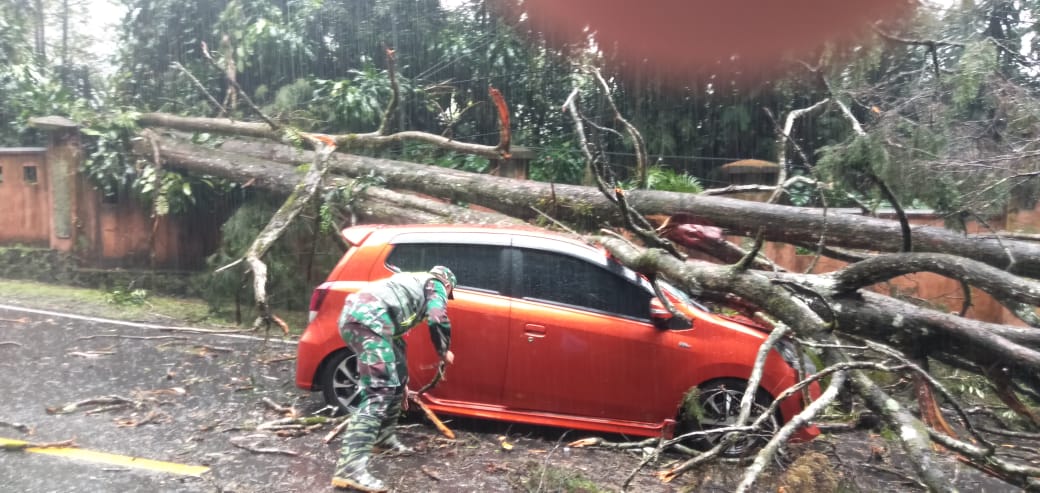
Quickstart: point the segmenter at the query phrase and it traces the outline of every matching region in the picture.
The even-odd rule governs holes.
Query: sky
[[[101,59],[107,59],[116,52],[118,27],[126,12],[126,8],[122,6],[115,0],[86,0],[90,14],[86,17],[84,25],[85,32],[96,41],[95,49]]]

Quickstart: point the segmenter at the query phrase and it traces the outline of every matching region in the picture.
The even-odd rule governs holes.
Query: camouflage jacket
[[[394,337],[399,337],[424,320],[428,319],[432,343],[440,355],[444,356],[450,345],[450,335],[451,327],[446,308],[447,298],[447,291],[444,285],[429,273],[421,272],[397,273],[389,278],[374,282],[363,291],[374,296],[385,304],[388,312],[395,325]]]

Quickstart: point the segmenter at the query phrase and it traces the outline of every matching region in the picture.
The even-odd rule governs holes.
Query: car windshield
[[[696,308],[702,311],[708,312],[712,311],[708,307],[695,300],[683,291],[664,280],[659,280],[658,282],[662,290],[666,293],[674,297],[685,304]]]
[[[658,282],[662,290],[682,303],[705,312],[713,312],[710,308],[696,300],[677,287],[666,281],[659,279]],[[648,279],[616,261],[616,259],[610,258],[609,263],[613,269],[617,270],[630,279],[637,279],[639,283],[653,295],[656,296],[653,287]]]

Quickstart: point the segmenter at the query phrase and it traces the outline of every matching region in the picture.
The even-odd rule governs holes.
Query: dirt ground
[[[279,418],[279,413],[262,403],[264,399],[311,414],[322,409],[320,394],[301,391],[292,385],[292,348],[243,339],[230,341],[211,339],[180,352],[170,349],[171,341],[131,335],[136,328],[95,321],[65,320],[57,316],[32,316],[10,311],[0,313],[7,326],[0,326],[0,338],[8,341],[0,356],[9,396],[19,396],[0,403],[0,421],[24,421],[54,436],[37,435],[33,440],[58,440],[75,434],[88,444],[91,434],[106,436],[105,445],[133,450],[136,443],[148,440],[163,443],[178,435],[173,428],[183,426],[195,441],[179,460],[215,466],[212,474],[196,482],[160,483],[147,491],[218,491],[223,492],[326,491],[340,441],[322,442],[331,424],[291,438],[267,433],[261,439],[296,455],[266,455],[228,446],[228,441],[257,436],[256,423]],[[402,424],[400,437],[417,451],[407,456],[377,455],[371,469],[397,492],[599,492],[626,490],[636,492],[731,492],[744,476],[739,464],[712,464],[694,470],[667,484],[660,481],[655,474],[684,459],[669,453],[644,466],[643,452],[568,447],[570,441],[595,435],[586,432],[444,417],[458,438],[446,440],[419,415],[410,415]],[[914,479],[910,465],[889,434],[875,430],[824,435],[810,443],[789,445],[784,456],[761,479],[753,491],[816,492],[900,492],[924,490]],[[118,414],[53,416],[43,413],[44,406],[104,394],[127,394],[127,388],[155,388],[170,385],[186,386],[187,395],[167,397],[161,408],[170,420],[130,429],[113,425],[125,417]],[[51,359],[62,361],[62,375],[107,374],[113,388],[102,379],[89,379],[90,386],[69,387],[36,403],[28,380],[46,372],[30,366]],[[950,482],[960,491],[983,492],[1020,491],[948,457],[945,461],[955,472]],[[1040,463],[1039,442],[997,441],[1017,447],[1028,462]],[[92,474],[91,491],[126,491],[123,487]],[[104,308],[80,306],[64,310],[103,316]],[[20,491],[82,491],[47,485]],[[149,322],[178,326],[178,321],[163,317]],[[122,338],[95,339],[93,334],[117,334]],[[31,300],[13,300],[9,297],[0,303],[31,304]],[[0,454],[0,479],[5,479],[4,454]],[[215,431],[203,430],[198,423],[214,423]],[[625,441],[626,437],[602,436],[609,441]],[[17,461],[8,470],[31,466]],[[248,381],[248,392],[228,391],[242,387]],[[163,451],[155,446],[142,453]],[[95,358],[80,357],[93,350]],[[150,438],[132,438],[134,432]],[[130,366],[132,371],[115,370]]]
[[[620,491],[628,480],[628,492],[732,492],[742,479],[744,468],[737,464],[712,464],[689,472],[670,483],[662,483],[654,474],[686,459],[678,454],[666,454],[658,461],[641,467],[643,456],[641,451],[571,448],[565,445],[574,439],[592,436],[587,433],[464,420],[451,423],[458,436],[454,443],[438,436],[433,428],[422,423],[420,418],[413,418],[402,434],[403,439],[417,448],[415,456],[377,456],[372,469],[398,492],[466,492],[479,491],[580,492]],[[904,492],[925,490],[914,478],[910,466],[893,442],[876,433],[857,431],[835,435],[826,435],[808,444],[790,445],[782,461],[773,465],[752,491],[819,492]],[[956,469],[955,486],[961,491],[980,492],[1011,492],[1019,489],[985,476],[951,459],[950,464]],[[625,437],[603,437],[623,441]]]

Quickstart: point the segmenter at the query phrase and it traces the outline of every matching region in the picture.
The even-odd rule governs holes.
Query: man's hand
[[[441,360],[450,365],[453,363],[454,359],[454,355],[452,351],[448,350]]]

